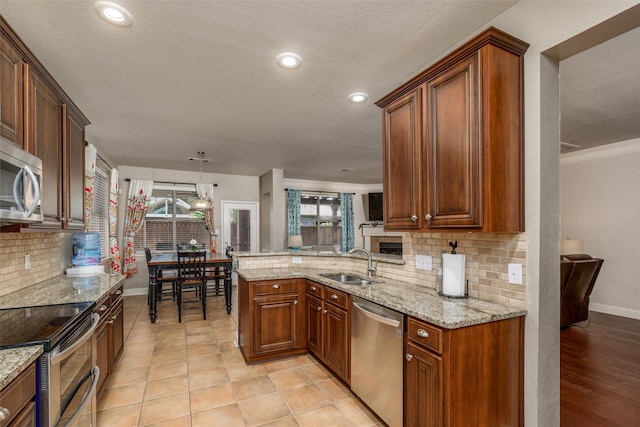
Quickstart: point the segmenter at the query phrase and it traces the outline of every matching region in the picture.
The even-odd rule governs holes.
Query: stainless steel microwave
[[[37,157],[21,149],[13,143],[0,139],[0,226],[15,223],[34,223],[43,222],[43,217],[41,203],[42,173],[42,161]]]

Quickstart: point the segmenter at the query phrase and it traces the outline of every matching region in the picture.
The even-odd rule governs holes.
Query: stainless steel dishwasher
[[[403,426],[403,345],[404,315],[395,311],[357,297],[352,296],[351,339],[351,389],[364,402],[384,421],[391,427]]]

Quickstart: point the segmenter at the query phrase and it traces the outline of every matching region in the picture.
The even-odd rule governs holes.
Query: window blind
[[[107,171],[97,166],[95,171],[94,190],[94,197],[89,224],[89,232],[98,232],[100,235],[100,243],[101,259],[103,260],[110,257],[109,244],[109,183]]]

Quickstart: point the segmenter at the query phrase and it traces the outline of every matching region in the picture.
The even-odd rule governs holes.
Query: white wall
[[[640,138],[602,147],[561,155],[561,238],[571,238],[584,240],[585,253],[605,260],[591,297],[590,309],[611,314],[640,319],[640,283],[637,279],[637,267],[640,263]]]
[[[221,200],[260,202],[259,187],[259,178],[254,176],[232,175],[209,173],[203,173],[201,177],[199,172],[183,171],[123,166],[119,166],[119,181],[121,192],[119,199],[119,207],[118,220],[119,230],[118,234],[120,247],[122,247],[122,237],[124,225],[124,216],[129,186],[125,179],[140,179],[167,182],[194,183],[204,183],[219,184],[214,190],[214,224],[216,229],[222,229],[221,218]],[[137,257],[138,274],[127,279],[125,283],[125,290],[127,294],[140,293],[146,293],[148,278],[147,268],[144,258],[144,254],[140,253]],[[223,243],[218,235],[216,242],[217,248],[223,248]]]

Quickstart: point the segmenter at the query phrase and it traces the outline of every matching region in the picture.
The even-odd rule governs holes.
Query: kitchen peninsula
[[[470,419],[478,420],[478,425],[522,425],[523,392],[523,330],[525,310],[474,298],[456,299],[439,296],[434,288],[423,282],[411,280],[404,267],[406,261],[397,257],[372,256],[377,263],[377,272],[371,285],[349,285],[324,277],[327,273],[346,273],[364,278],[367,273],[367,260],[359,255],[335,254],[302,251],[269,253],[235,253],[238,263],[238,344],[247,362],[252,363],[284,357],[309,351],[347,385],[351,387],[350,368],[361,361],[351,359],[351,299],[356,296],[407,315],[406,327],[402,330],[404,353],[395,355],[393,360],[398,362],[404,358],[404,425],[443,425],[464,425]]]

